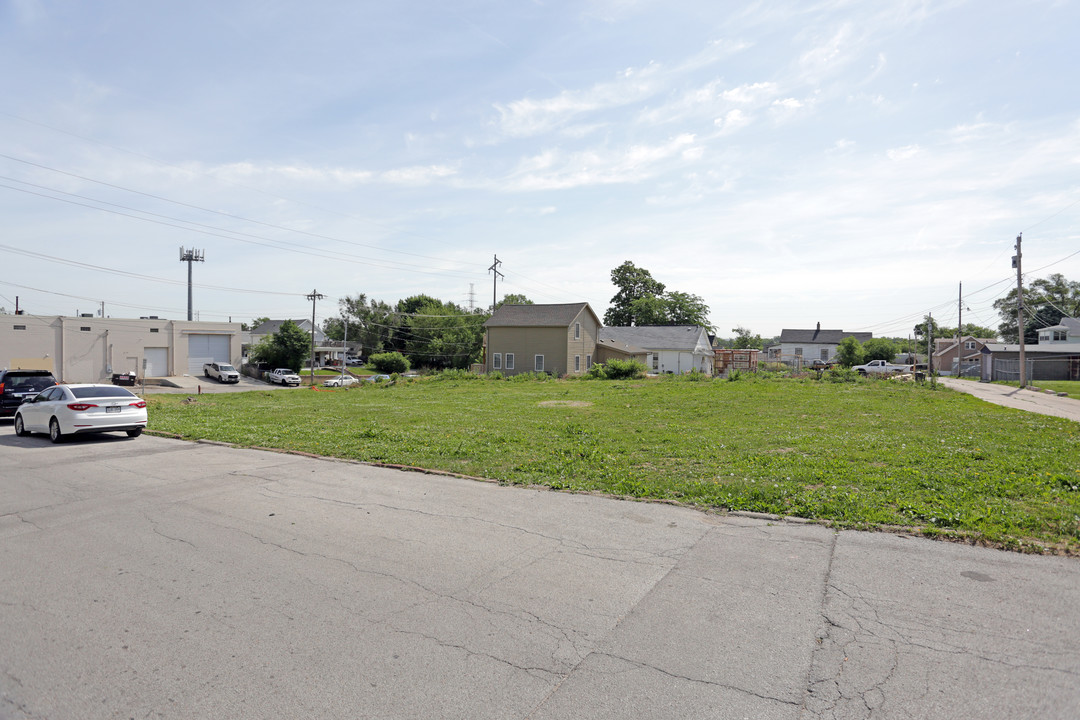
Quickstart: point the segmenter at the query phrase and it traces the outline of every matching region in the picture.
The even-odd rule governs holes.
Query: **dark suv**
[[[0,370],[0,417],[8,417],[13,416],[20,405],[25,401],[33,397],[40,391],[57,384],[51,372],[43,370]]]

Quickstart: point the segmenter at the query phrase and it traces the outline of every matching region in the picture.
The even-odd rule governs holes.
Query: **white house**
[[[599,330],[598,343],[620,344],[647,351],[646,363],[651,372],[679,374],[696,371],[709,375],[713,375],[714,353],[706,329],[700,326],[632,326],[628,327],[604,327]]]
[[[816,329],[782,329],[779,343],[768,348],[768,359],[773,362],[782,362],[798,366],[817,360],[830,361],[835,357],[840,342],[848,337],[853,337],[862,344],[872,338],[872,332],[849,332],[833,329],[822,329],[821,324],[817,323]]]

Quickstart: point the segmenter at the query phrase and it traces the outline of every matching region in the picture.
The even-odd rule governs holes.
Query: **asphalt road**
[[[44,437],[16,438],[9,423],[0,423],[0,719],[36,718],[467,718],[472,719],[689,718],[1077,718],[1080,699],[1080,560],[1036,557],[886,534],[829,531],[825,527],[701,513],[687,508],[521,488],[347,463],[155,438],[89,438],[54,446]]]

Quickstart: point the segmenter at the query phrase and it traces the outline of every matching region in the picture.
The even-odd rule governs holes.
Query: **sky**
[[[478,309],[511,292],[541,303],[588,302],[601,319],[615,293],[610,271],[629,259],[672,290],[701,296],[721,338],[740,326],[768,338],[787,328],[830,328],[906,338],[928,312],[943,324],[999,325],[993,303],[1017,284],[1011,260],[1021,232],[1025,282],[1057,272],[1080,281],[1080,3],[1058,0],[742,2],[653,0],[345,2],[0,0],[0,306],[33,314],[187,318],[187,267],[180,249],[202,250],[204,261],[193,263],[195,316],[210,321],[311,317],[313,291],[318,322],[337,315],[339,299],[360,294],[391,303],[419,293]]]

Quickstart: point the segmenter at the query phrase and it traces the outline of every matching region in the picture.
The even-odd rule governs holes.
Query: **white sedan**
[[[108,432],[126,432],[129,437],[138,437],[146,426],[148,419],[145,401],[124,388],[105,384],[54,385],[21,404],[15,415],[14,424],[15,434],[22,436],[35,432],[47,432],[52,442],[57,443],[69,435]]]
[[[339,387],[352,385],[358,383],[358,379],[350,375],[333,376],[322,383],[326,387]]]

